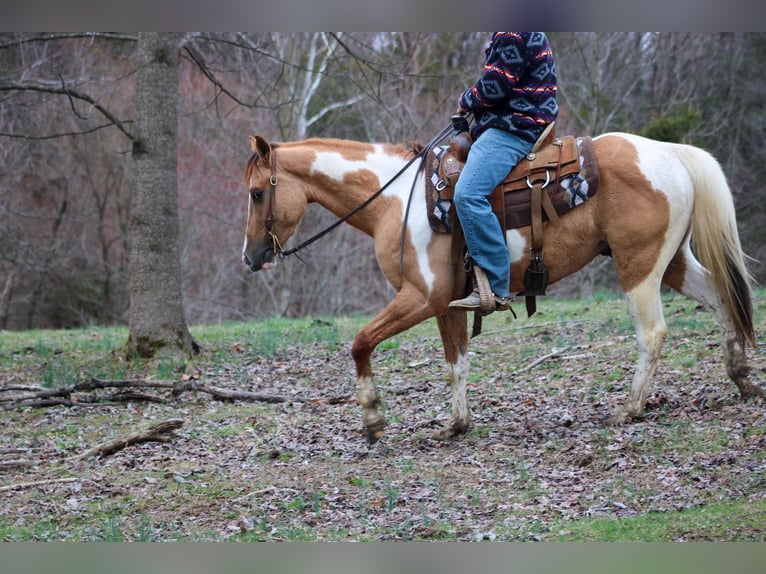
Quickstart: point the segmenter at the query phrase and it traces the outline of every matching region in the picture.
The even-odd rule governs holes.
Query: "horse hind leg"
[[[643,418],[645,414],[644,409],[652,379],[656,371],[662,346],[667,336],[667,328],[663,313],[658,279],[650,276],[626,294],[628,305],[636,330],[636,338],[639,354],[629,396],[622,410],[614,415],[605,419],[605,424],[620,424],[635,418]]]
[[[703,267],[693,255],[687,239],[672,261],[663,279],[666,284],[680,293],[698,302],[707,310],[714,314],[721,331],[727,375],[737,386],[743,399],[749,399],[763,396],[762,389],[748,380],[750,369],[745,352],[745,342],[743,336],[738,333],[733,319],[724,305],[714,286],[709,271]]]
[[[433,438],[439,440],[447,440],[464,434],[470,427],[470,414],[467,404],[467,384],[470,362],[467,355],[468,343],[466,311],[453,310],[436,318],[442,341],[449,376],[452,407],[452,418],[448,425],[434,433]]]

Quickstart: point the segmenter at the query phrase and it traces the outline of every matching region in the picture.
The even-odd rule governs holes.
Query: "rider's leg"
[[[490,128],[480,135],[471,148],[455,189],[454,201],[463,231],[468,249],[475,264],[486,272],[492,291],[496,296],[504,298],[510,297],[509,285],[510,281],[510,258],[503,231],[493,211],[488,197],[503,180],[509,172],[531,149],[533,144],[523,140],[512,134],[495,128]]]

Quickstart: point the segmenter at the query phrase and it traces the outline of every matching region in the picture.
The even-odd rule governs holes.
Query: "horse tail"
[[[733,200],[725,175],[718,161],[709,153],[693,146],[683,145],[678,148],[680,158],[693,182],[694,190],[694,205],[692,219],[692,245],[701,263],[710,273],[723,304],[734,321],[738,334],[755,346],[751,282],[752,278],[747,269],[738,233]]]

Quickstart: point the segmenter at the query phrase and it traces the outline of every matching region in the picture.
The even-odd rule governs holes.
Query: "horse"
[[[578,271],[598,255],[610,252],[636,331],[638,358],[627,400],[619,411],[603,418],[604,424],[621,424],[645,417],[645,404],[667,332],[661,301],[661,283],[692,299],[714,314],[720,327],[727,373],[745,400],[763,396],[761,388],[748,381],[747,344],[755,345],[751,280],[738,234],[733,200],[724,172],[715,158],[699,147],[658,141],[632,134],[612,132],[592,138],[600,174],[599,193],[562,216],[555,229],[546,226],[543,244],[550,285]],[[242,261],[253,272],[274,267],[310,203],[317,203],[372,238],[378,266],[396,292],[395,297],[355,337],[350,351],[356,368],[356,393],[368,442],[380,440],[386,426],[370,360],[374,350],[382,342],[434,316],[438,326],[451,389],[451,420],[434,434],[434,439],[447,440],[467,433],[471,420],[465,393],[469,374],[467,311],[448,308],[449,301],[464,296],[468,279],[462,262],[453,256],[451,235],[433,232],[426,218],[424,174],[415,158],[417,151],[413,146],[324,138],[272,143],[260,135],[250,136],[251,153],[245,167],[244,180],[248,196],[247,219]],[[528,227],[505,232],[511,259],[511,292],[523,292],[523,274],[529,263],[531,231]]]

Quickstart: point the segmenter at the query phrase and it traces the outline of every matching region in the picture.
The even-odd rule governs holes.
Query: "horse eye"
[[[253,202],[260,202],[263,198],[264,192],[261,190],[251,190],[250,193],[251,198]]]

